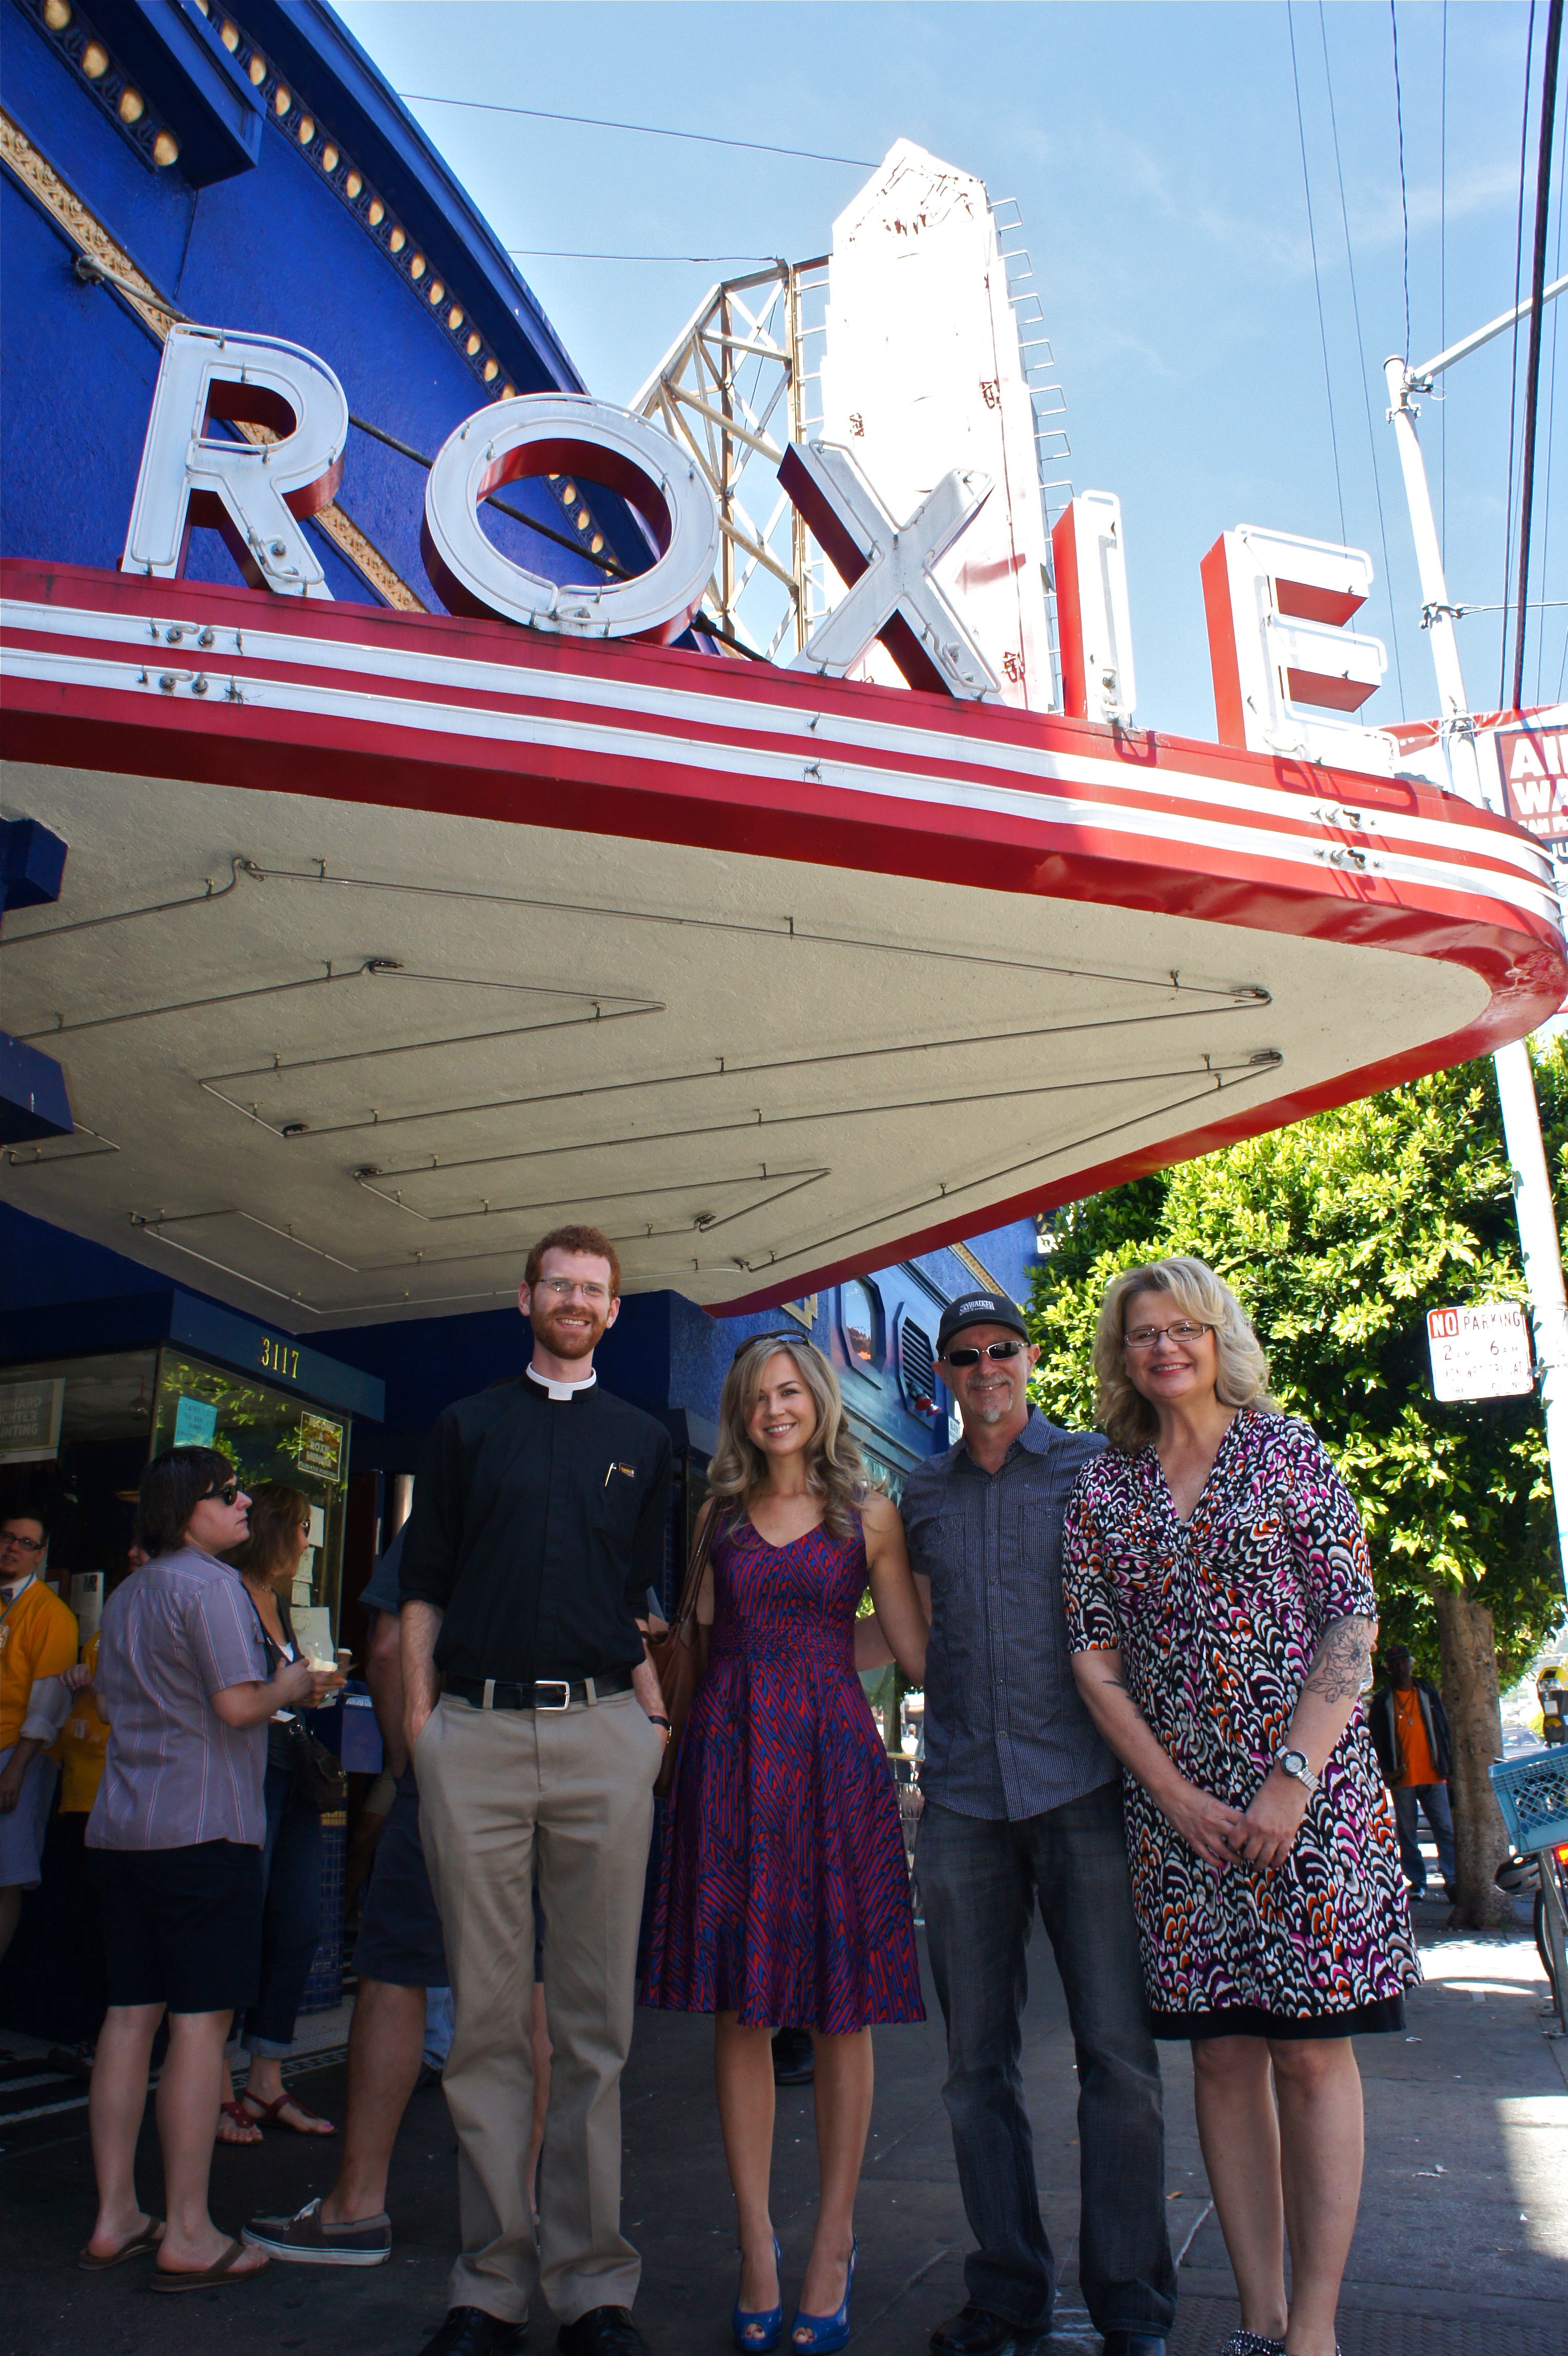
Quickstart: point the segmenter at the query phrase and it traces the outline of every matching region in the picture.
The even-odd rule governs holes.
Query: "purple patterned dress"
[[[719,1537],[713,1549],[714,1608],[707,1672],[688,1714],[672,1791],[643,1998],[652,2008],[697,2012],[736,2011],[741,2024],[802,2027],[844,2035],[872,2023],[925,2019],[894,1780],[853,1661],[853,1622],[867,1580],[862,1535],[837,1540],[822,1525],[781,1548],[769,1545],[746,1518]]]
[[[1100,1454],[1080,1474],[1066,1515],[1064,1586],[1072,1649],[1120,1648],[1129,1692],[1185,1778],[1238,1808],[1248,1805],[1285,1738],[1290,1717],[1326,1625],[1345,1616],[1377,1616],[1367,1547],[1356,1505],[1310,1428],[1298,1419],[1251,1408],[1234,1416],[1190,1520],[1179,1522],[1155,1448]],[[1402,2026],[1401,1994],[1420,1978],[1390,1804],[1359,1702],[1321,1776],[1288,1858],[1272,1869],[1239,1863],[1220,1873],[1196,1856],[1133,1777],[1124,1777],[1129,1857],[1155,2034],[1337,2035]]]

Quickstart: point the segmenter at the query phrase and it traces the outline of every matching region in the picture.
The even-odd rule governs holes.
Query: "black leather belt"
[[[609,1669],[585,1680],[544,1679],[529,1686],[505,1681],[451,1676],[444,1680],[444,1691],[456,1696],[479,1708],[553,1713],[566,1710],[573,1703],[590,1702],[632,1690],[632,1677],[627,1669]]]

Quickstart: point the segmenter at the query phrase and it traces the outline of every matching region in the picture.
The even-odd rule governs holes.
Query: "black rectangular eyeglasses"
[[[1008,1360],[1018,1355],[1026,1345],[1020,1340],[996,1341],[982,1349],[976,1346],[950,1347],[940,1362],[956,1369],[966,1369],[978,1364],[983,1355],[993,1360]]]

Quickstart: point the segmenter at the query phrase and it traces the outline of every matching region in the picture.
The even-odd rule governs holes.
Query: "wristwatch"
[[[1298,1749],[1284,1748],[1276,1754],[1275,1763],[1285,1772],[1299,1782],[1309,1794],[1316,1794],[1319,1787],[1319,1778],[1312,1772],[1305,1753]]]

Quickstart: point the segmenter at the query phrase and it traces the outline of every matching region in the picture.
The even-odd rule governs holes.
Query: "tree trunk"
[[[1492,1614],[1472,1587],[1456,1588],[1445,1583],[1436,1588],[1435,1603],[1441,1650],[1441,1688],[1453,1738],[1450,1794],[1455,1841],[1457,1922],[1475,1929],[1492,1927],[1512,1920],[1511,1907],[1494,1883],[1496,1869],[1509,1846],[1487,1769],[1503,1755],[1499,1691]]]

